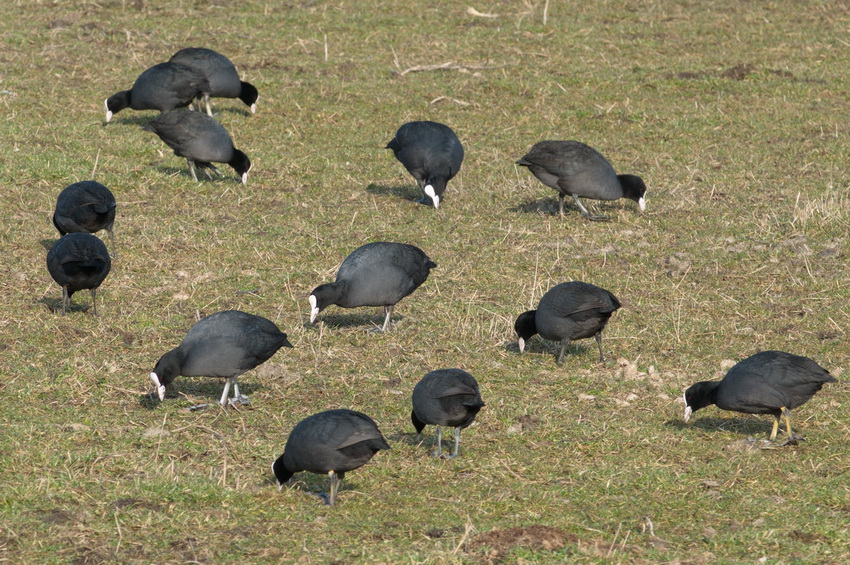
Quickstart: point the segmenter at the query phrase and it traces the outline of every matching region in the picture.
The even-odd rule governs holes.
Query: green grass
[[[473,6],[498,18],[469,15],[466,3],[185,1],[141,2],[17,2],[3,8],[0,99],[3,109],[0,308],[0,560],[15,563],[314,562],[318,563],[595,562],[849,562],[850,542],[847,470],[850,411],[843,379],[794,412],[794,424],[810,440],[797,447],[749,451],[741,440],[768,435],[770,420],[707,409],[683,424],[681,391],[694,381],[721,377],[726,366],[759,350],[778,349],[812,357],[840,378],[848,360],[848,250],[846,42],[850,11],[834,3],[550,2],[545,25],[542,2],[495,2]],[[154,113],[125,110],[102,128],[104,99],[183,46],[208,46],[227,54],[262,95],[254,117],[237,101],[216,101],[213,109],[254,164],[246,187],[231,179],[195,183],[162,142],[140,127]],[[199,317],[230,307],[274,319],[295,344],[241,379],[253,410],[188,412],[187,407],[219,398],[221,382],[179,377],[176,398],[150,403],[148,372]],[[98,297],[101,317],[90,316],[88,293],[79,293],[68,316],[54,314],[62,293],[45,269],[46,250],[58,236],[50,221],[56,195],[69,183],[92,178],[109,185],[118,200],[117,257]],[[415,243],[440,265],[418,291],[398,305],[394,331],[382,336],[367,331],[378,312],[329,308],[312,327],[306,297],[357,246],[376,239]],[[293,487],[277,490],[269,468],[295,423],[313,413],[338,406],[372,414],[393,447],[347,477],[336,507],[324,507],[314,493],[326,488],[326,478],[302,473]],[[649,188],[646,214],[629,202],[589,203],[612,221],[586,223],[572,205],[561,220],[554,192],[512,164],[540,139],[580,139],[600,149],[619,171],[642,175]],[[605,332],[606,363],[598,365],[593,341],[574,343],[562,367],[555,364],[556,345],[534,338],[523,356],[517,354],[512,322],[554,284],[573,278],[604,286],[624,302]],[[461,457],[452,461],[431,460],[432,428],[419,445],[409,421],[409,392],[426,371],[461,366],[477,377],[487,406],[462,437]],[[384,147],[402,122],[429,118],[452,125],[466,147],[466,159],[439,212],[416,204],[415,182]],[[402,71],[447,62],[461,70]]]

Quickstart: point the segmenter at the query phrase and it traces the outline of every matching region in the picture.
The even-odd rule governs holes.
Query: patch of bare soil
[[[488,558],[494,559],[508,552],[513,548],[517,546],[527,547],[532,549],[553,550],[561,549],[569,543],[577,543],[577,537],[554,527],[538,525],[528,527],[520,527],[501,530],[494,530],[476,536],[468,545],[469,549],[475,550],[483,548],[489,548]]]

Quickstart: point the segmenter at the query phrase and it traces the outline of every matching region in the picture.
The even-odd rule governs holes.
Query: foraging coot
[[[380,450],[389,450],[390,447],[372,419],[363,413],[346,409],[336,409],[315,414],[299,422],[289,435],[283,454],[273,462],[272,470],[280,487],[289,480],[294,473],[305,471],[330,475],[330,492],[325,502],[330,505],[334,504],[340,481],[344,479],[345,473],[363,466]]]
[[[314,322],[318,313],[332,304],[345,308],[351,308],[363,306],[382,306],[385,310],[385,319],[381,331],[387,331],[393,309],[398,302],[418,288],[427,278],[431,270],[437,266],[421,249],[412,245],[388,242],[374,242],[359,247],[345,259],[339,269],[335,282],[321,285],[314,289],[309,298],[311,309],[310,322]]]
[[[101,183],[94,181],[80,181],[67,186],[58,196],[52,221],[62,237],[67,233],[94,233],[103,229],[107,231],[114,245],[113,223],[115,219],[116,209],[116,201],[111,191]]]
[[[207,79],[209,84],[209,92],[205,93],[204,98],[208,115],[212,116],[209,100],[210,97],[233,98],[238,98],[250,107],[251,113],[256,113],[256,103],[259,97],[257,89],[252,84],[240,80],[237,70],[229,58],[211,49],[191,47],[180,50],[171,57],[170,62],[177,63],[193,68]]]
[[[194,324],[177,348],[171,350],[160,358],[150,376],[160,400],[164,399],[165,387],[180,375],[226,378],[220,405],[247,403],[247,398],[240,394],[237,380],[240,375],[258,366],[270,358],[282,347],[292,347],[285,334],[271,321],[262,317],[235,310],[228,310],[213,314]],[[232,385],[234,395],[228,402],[227,395]]]
[[[588,283],[574,281],[559,284],[549,290],[541,299],[537,309],[525,312],[518,317],[514,326],[517,334],[520,353],[524,351],[526,341],[532,336],[538,334],[545,339],[562,342],[557,364],[561,364],[570,341],[595,336],[599,350],[599,361],[604,362],[601,334],[611,316],[621,305],[617,298],[609,291]]]
[[[782,415],[786,421],[787,440],[781,445],[794,444],[802,438],[791,433],[790,411],[808,401],[827,383],[837,380],[810,358],[779,351],[765,351],[753,355],[741,361],[731,368],[722,380],[698,382],[687,389],[684,394],[685,405],[684,420],[688,421],[693,412],[713,404],[722,409],[749,414],[771,414],[775,418],[769,440],[774,441],[777,435]]]
[[[248,174],[252,165],[246,154],[234,147],[231,137],[222,125],[213,118],[199,112],[166,112],[147,124],[142,128],[158,135],[163,142],[173,149],[175,155],[186,158],[192,178],[197,181],[195,165],[205,170],[208,178],[212,178],[210,170],[220,175],[225,176],[211,163],[215,162],[228,164],[238,173],[243,184],[247,183]]]
[[[425,204],[431,203],[438,209],[447,184],[460,170],[464,155],[464,150],[456,134],[446,125],[430,121],[413,121],[401,126],[392,140],[385,147],[392,150],[395,156],[405,167],[415,179],[424,195],[419,202]]]
[[[640,177],[634,175],[616,174],[612,166],[598,151],[583,143],[576,141],[557,141],[549,140],[536,143],[526,155],[515,163],[527,167],[541,182],[559,192],[559,215],[564,216],[564,200],[567,195],[573,196],[582,215],[590,220],[602,220],[606,217],[591,215],[581,201],[582,197],[599,200],[614,200],[625,198],[636,201],[641,211],[645,210],[645,199],[646,185]]]
[[[47,267],[51,276],[63,289],[62,311],[63,315],[70,306],[71,297],[76,291],[89,289],[91,293],[93,314],[97,316],[96,299],[96,291],[109,273],[111,268],[111,261],[105,245],[99,238],[87,233],[70,233],[63,236],[52,246],[47,255]]]
[[[458,455],[461,430],[469,426],[475,419],[481,408],[485,406],[480,394],[478,384],[472,375],[460,369],[442,369],[429,372],[415,386],[412,395],[412,405],[411,420],[417,433],[420,434],[426,425],[435,425],[437,430],[437,450],[435,455],[442,458],[442,426],[454,427],[454,447],[451,455],[444,457],[453,458]]]
[[[176,63],[167,62],[155,65],[141,73],[130,90],[120,91],[105,100],[106,117],[104,122],[109,123],[113,115],[128,107],[135,110],[157,110],[167,112],[176,108],[187,106],[196,98],[209,92],[210,86],[203,74],[189,67]]]

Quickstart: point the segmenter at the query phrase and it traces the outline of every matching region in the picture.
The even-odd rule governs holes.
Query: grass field
[[[850,9],[836,2],[631,1],[347,2],[16,0],[3,6],[0,93],[3,114],[0,330],[0,561],[11,563],[554,563],[559,562],[850,563],[850,409],[844,377],[848,359],[848,88]],[[255,116],[238,100],[214,100],[217,116],[255,165],[245,186],[229,178],[195,183],[180,159],[142,125],[156,113],[124,110],[103,128],[103,99],[130,86],[140,72],[186,46],[207,46],[228,55],[261,95]],[[199,317],[231,307],[273,319],[295,344],[240,380],[253,409],[188,411],[190,405],[218,400],[221,381],[179,377],[164,403],[150,401],[149,371]],[[794,448],[751,449],[746,437],[766,438],[772,419],[705,409],[683,424],[681,391],[695,381],[721,377],[732,363],[766,348],[812,357],[839,379],[794,413],[794,424],[809,440]],[[46,251],[58,236],[50,221],[56,197],[65,185],[88,178],[107,184],[118,199],[115,259],[98,296],[100,317],[91,316],[88,293],[79,293],[66,317],[55,312],[62,294],[45,269]],[[343,257],[363,243],[380,240],[414,243],[440,265],[421,288],[398,305],[392,332],[370,333],[379,311],[330,308],[311,326],[307,296],[318,283],[331,281]],[[303,473],[291,487],[277,490],[270,469],[294,423],[311,414],[338,406],[364,411],[376,419],[392,447],[347,477],[335,508],[320,504],[328,478]],[[630,201],[588,204],[611,221],[588,223],[570,202],[565,218],[558,218],[556,194],[513,163],[541,139],[578,139],[598,148],[619,171],[641,175],[649,187],[645,214]],[[577,342],[556,366],[557,344],[534,338],[520,357],[512,322],[554,284],[569,280],[589,281],[613,292],[624,303],[605,331],[606,362],[598,364],[594,340]],[[433,428],[418,442],[409,419],[411,389],[426,371],[460,367],[477,377],[487,406],[462,437],[461,456],[450,461],[432,459]],[[451,125],[465,145],[466,159],[438,211],[415,203],[420,190],[385,146],[402,122],[428,118]]]

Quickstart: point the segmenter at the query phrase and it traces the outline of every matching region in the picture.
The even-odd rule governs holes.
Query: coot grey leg
[[[602,340],[601,331],[595,334],[595,338],[597,342],[599,351],[599,361],[600,363],[604,362],[604,359],[602,347]]]
[[[187,159],[187,161],[191,176],[197,183],[198,179],[196,173],[195,166],[193,161],[189,159]]]
[[[559,193],[559,213],[562,218],[564,215],[564,206],[565,194],[563,193]]]
[[[238,377],[233,377],[233,396],[229,402],[235,407],[238,405],[245,405],[249,404],[249,400],[247,396],[242,395],[239,391],[238,382]]]
[[[210,98],[208,92],[203,95],[206,107],[207,115],[211,117],[213,116],[210,105]],[[200,109],[200,103],[199,105],[199,111]]]
[[[442,458],[442,447],[441,449],[442,441],[442,431],[441,426],[437,425],[436,427],[437,437],[437,450],[434,457]]]
[[[461,428],[457,426],[454,430],[454,446],[452,454],[447,458],[453,458],[457,457],[459,449],[459,445]]]
[[[603,215],[592,215],[583,204],[578,196],[573,195],[575,201],[580,210],[581,214],[589,220],[592,221],[602,221],[607,220],[607,217]]]
[[[227,378],[225,383],[223,392],[220,400],[220,404],[227,407],[227,398],[231,385],[231,378]]]
[[[381,330],[382,332],[387,330],[389,326],[391,317],[393,310],[394,306],[385,306],[385,314],[386,312],[384,323]]]
[[[64,316],[68,308],[70,308],[70,298],[67,286],[63,286],[62,309],[62,315]]]
[[[330,492],[327,501],[327,505],[334,505],[337,492],[338,492],[340,480],[338,474],[332,470],[328,472],[330,483],[329,488]]]
[[[557,364],[562,364],[565,354],[567,348],[571,340],[567,339],[563,339],[565,340],[562,340],[562,344],[559,355],[557,360]]]

